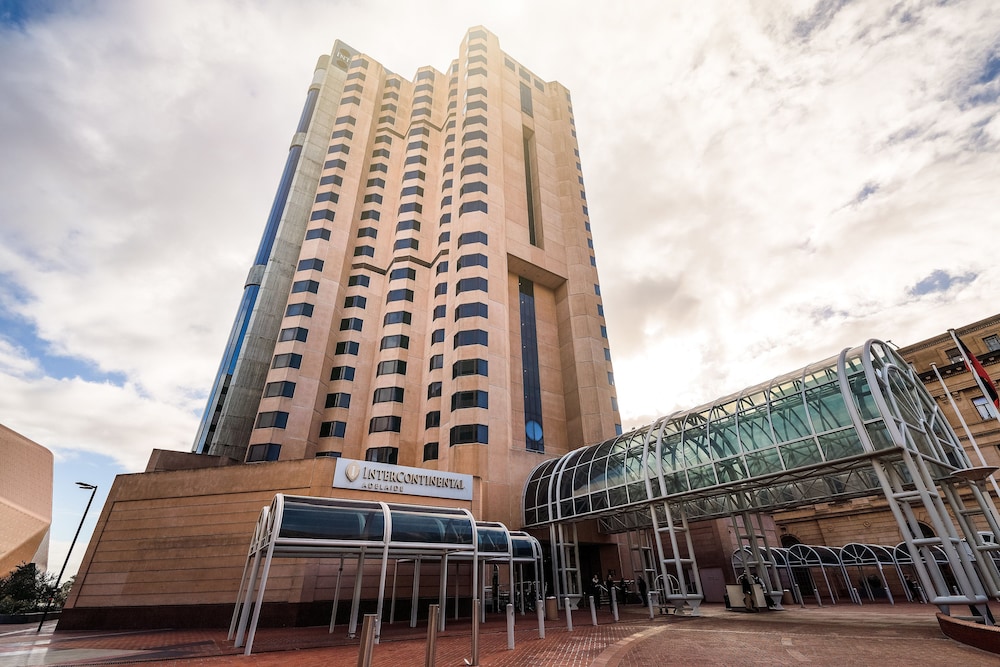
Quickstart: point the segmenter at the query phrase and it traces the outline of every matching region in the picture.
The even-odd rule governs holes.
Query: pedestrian
[[[644,606],[647,605],[647,585],[643,577],[639,577],[637,580],[638,589],[641,601]]]
[[[747,572],[745,572],[739,576],[739,582],[742,588],[744,599],[745,610],[753,612],[758,611],[755,598],[755,594],[753,582]]]
[[[594,574],[591,580],[590,593],[593,597],[595,609],[600,609],[601,599],[601,583],[597,574]]]

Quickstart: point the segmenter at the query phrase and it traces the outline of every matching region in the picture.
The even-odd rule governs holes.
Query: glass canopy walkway
[[[455,606],[459,600],[458,583],[471,579],[470,597],[484,600],[487,577],[480,577],[480,569],[504,564],[509,573],[509,592],[519,591],[522,605],[530,592],[544,590],[541,547],[535,538],[523,532],[511,532],[501,523],[475,521],[470,511],[464,509],[277,494],[269,506],[262,509],[252,538],[228,637],[250,654],[273,558],[336,558],[340,560],[329,630],[335,629],[345,559],[355,562],[348,635],[356,635],[366,561],[377,561],[379,575],[377,597],[376,643],[380,634],[390,561],[394,561],[390,623],[394,620],[396,603],[396,580],[400,563],[413,565],[410,627],[416,626],[422,564],[436,566],[430,574],[438,577],[439,629],[444,631],[450,563],[456,566]],[[459,563],[469,563],[469,573],[466,579],[457,576]],[[524,567],[529,567],[533,579],[524,579]]]
[[[597,445],[579,449],[535,467],[525,483],[523,501],[525,526],[550,529],[553,561],[559,564],[556,585],[560,598],[581,592],[575,522],[597,519],[603,532],[649,532],[655,547],[655,561],[644,565],[647,581],[676,582],[659,593],[678,606],[691,605],[695,614],[703,595],[687,522],[695,520],[732,516],[738,539],[750,551],[744,566],[762,576],[776,559],[763,529],[760,513],[834,500],[882,494],[896,520],[923,590],[945,611],[952,604],[983,606],[988,595],[1000,596],[1000,573],[990,556],[999,546],[985,541],[975,525],[976,517],[999,536],[997,510],[982,486],[991,469],[973,468],[954,431],[909,365],[883,342],[873,340],[823,361],[688,411],[676,413]],[[781,589],[772,568],[764,589],[780,606]],[[958,594],[949,586],[940,565],[940,553],[945,554]],[[935,537],[922,537],[917,512],[933,527]]]

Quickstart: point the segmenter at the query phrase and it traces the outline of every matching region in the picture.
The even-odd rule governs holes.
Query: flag
[[[961,347],[964,354],[973,367],[970,370],[978,375],[987,394],[997,408],[1000,409],[1000,396],[997,391],[996,386],[985,369],[974,354],[969,349],[959,337],[955,333],[955,338]]]

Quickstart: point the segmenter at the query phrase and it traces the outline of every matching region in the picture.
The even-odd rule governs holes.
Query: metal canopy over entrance
[[[597,519],[603,532],[651,531],[659,558],[657,582],[675,582],[659,592],[677,606],[691,605],[695,614],[703,596],[688,521],[731,516],[744,555],[743,566],[764,573],[764,590],[780,606],[781,590],[772,545],[768,544],[760,514],[824,501],[882,494],[897,522],[916,575],[931,601],[947,612],[951,603],[977,606],[987,619],[986,595],[1000,596],[1000,572],[991,556],[1000,546],[985,541],[971,518],[979,516],[994,535],[1000,535],[998,512],[982,486],[990,470],[974,469],[949,424],[910,366],[884,342],[873,340],[831,358],[688,411],[679,412],[602,443],[574,451],[536,466],[525,483],[523,501],[525,526],[549,527],[555,564],[570,575],[555,582],[560,596],[577,594],[582,588],[572,555],[576,552],[575,522]],[[915,512],[925,511],[936,535],[923,538]],[[943,552],[954,582],[947,582],[939,560]]]
[[[543,590],[540,544],[534,537],[522,532],[511,532],[501,523],[477,523],[469,510],[452,508],[277,494],[269,506],[262,508],[250,546],[228,637],[250,654],[265,592],[269,572],[273,558],[340,558],[342,572],[345,559],[355,559],[356,566],[348,632],[353,637],[357,629],[365,560],[378,560],[380,565],[375,636],[378,642],[385,597],[389,560],[394,561],[391,622],[395,615],[395,572],[401,563],[410,563],[414,567],[410,625],[415,627],[421,564],[438,564],[440,577],[439,600],[441,605],[440,630],[445,626],[449,564],[470,563],[471,585],[468,591],[470,597],[477,598],[479,570],[488,564],[505,563],[510,571],[509,591],[530,586]],[[338,573],[330,625],[333,632],[340,597],[341,577]],[[525,582],[523,568],[530,562],[534,579]],[[521,578],[515,578],[515,565]]]

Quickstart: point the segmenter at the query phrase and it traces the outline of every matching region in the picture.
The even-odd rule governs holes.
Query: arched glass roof
[[[844,349],[841,354],[693,409],[674,414],[597,445],[581,448],[535,467],[525,483],[523,502],[525,526],[540,526],[551,522],[598,517],[611,532],[649,523],[647,505],[658,499],[683,504],[689,520],[727,515],[743,502],[734,495],[751,493],[755,508],[772,510],[833,497],[847,498],[878,493],[879,486],[869,461],[873,457],[898,460],[903,447],[924,458],[935,474],[947,475],[956,468],[969,466],[967,457],[939,409],[907,363],[883,342],[872,340],[860,347]]]

